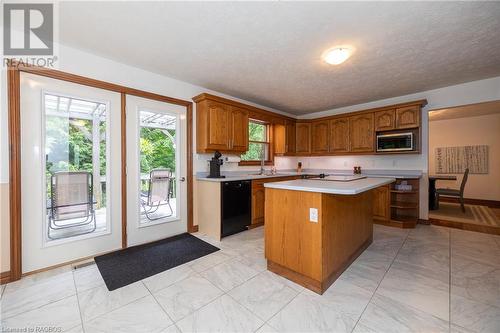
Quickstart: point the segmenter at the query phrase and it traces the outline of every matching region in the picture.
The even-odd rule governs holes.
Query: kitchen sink
[[[281,174],[275,173],[277,174],[267,173],[262,174],[260,173],[250,173],[247,175],[252,176],[265,176],[269,177],[274,176],[274,177],[287,176],[286,174]]]

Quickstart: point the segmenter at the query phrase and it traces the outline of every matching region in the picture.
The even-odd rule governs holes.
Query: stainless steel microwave
[[[411,151],[416,150],[416,147],[413,132],[407,132],[403,133],[393,133],[387,134],[381,133],[377,134],[376,140],[377,146],[377,152],[390,152],[407,151]]]

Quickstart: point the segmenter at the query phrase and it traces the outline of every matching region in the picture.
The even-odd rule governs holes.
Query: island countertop
[[[395,181],[395,178],[376,178],[369,177],[350,181],[331,181],[321,180],[305,179],[286,181],[265,183],[264,186],[267,188],[312,192],[330,194],[351,195],[355,195],[385,185],[389,184]]]

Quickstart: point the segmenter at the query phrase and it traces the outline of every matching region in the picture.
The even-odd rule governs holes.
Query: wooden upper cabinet
[[[242,108],[231,106],[231,117],[230,115],[231,123],[230,125],[231,129],[230,143],[229,146],[232,151],[245,152],[248,150],[248,144],[249,146],[248,137],[249,119],[248,114],[248,110]]]
[[[248,150],[248,135],[249,111],[243,107],[236,106],[225,102],[224,98],[220,100],[208,98],[210,95],[203,94],[194,98],[197,105],[196,109],[197,153],[205,153],[212,152],[217,150],[226,153],[235,153],[240,154]]]
[[[206,149],[219,150],[229,150],[230,126],[230,106],[217,102],[209,101],[207,104],[207,118],[206,116],[207,138]]]
[[[396,124],[396,128],[400,129],[409,128],[415,128],[420,126],[420,105],[413,105],[409,106],[400,108],[396,108],[395,112],[396,114],[395,120]]]
[[[291,155],[295,154],[296,150],[296,122],[287,120],[285,124],[286,128],[285,135],[285,154],[291,154]]]
[[[286,152],[286,125],[276,124],[273,127],[274,154],[277,155],[284,155]]]
[[[396,110],[392,109],[391,110],[387,110],[379,111],[374,113],[374,117],[375,131],[378,131],[391,130],[395,129],[395,111]]]
[[[328,153],[329,149],[329,139],[328,141],[329,133],[329,120],[323,120],[321,121],[316,121],[311,123],[311,151],[314,155],[314,153]]]
[[[296,153],[301,154],[306,154],[310,153],[311,149],[310,141],[311,131],[311,124],[309,123],[297,123],[296,126]]]
[[[374,116],[373,113],[365,113],[349,117],[349,127],[350,149],[351,152],[374,152],[374,124],[373,120]]]
[[[338,118],[330,120],[329,129],[329,151],[333,153],[342,153],[349,152],[349,118],[345,117],[343,118]]]

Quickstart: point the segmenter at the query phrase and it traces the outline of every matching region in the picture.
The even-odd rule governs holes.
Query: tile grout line
[[[81,322],[81,326],[83,331],[83,333],[85,333],[85,328],[82,315],[80,304],[79,300],[78,291],[76,284],[74,273],[74,271],[72,271],[72,276],[75,289],[76,294],[77,302],[78,309]]]
[[[41,308],[48,305],[61,301],[70,297],[75,296],[77,292],[75,289],[75,293],[55,300],[53,300],[49,302],[35,307],[7,317],[2,317],[2,319],[10,319],[18,316],[25,313],[40,309]]]
[[[248,308],[243,304],[241,303],[229,293],[231,291],[252,280],[256,278],[261,274],[262,274],[267,271],[266,269],[266,271],[262,271],[248,280],[241,284],[233,288],[226,293],[232,299],[251,313],[259,319],[263,321],[263,324],[255,331],[257,331],[276,315],[280,312],[294,299],[301,293],[295,290],[283,283],[276,281],[278,283],[282,284],[284,287],[296,292],[296,295],[289,301],[285,304],[273,315],[267,320],[264,319],[257,314],[252,310]]]
[[[407,233],[405,238],[394,257],[391,262],[389,266],[383,276],[380,280],[377,286],[373,292],[372,295],[357,320],[351,331],[352,333],[356,328],[357,326],[368,306],[369,306],[379,287],[382,282],[399,254],[400,251],[406,242],[411,232],[411,231]]]
[[[175,325],[175,321],[173,319],[167,312],[159,302],[156,298],[151,291],[143,281],[142,279],[141,282],[151,296],[152,296],[156,303],[164,313],[165,313],[172,323],[174,325]],[[165,327],[167,328],[173,325],[168,325],[170,326]]]
[[[261,327],[267,324],[268,325],[272,328],[278,331],[275,327],[270,324],[269,322],[279,314],[294,300],[300,295],[302,294],[304,290],[300,290],[302,291],[297,292],[297,294],[288,302],[275,314],[264,323]],[[290,289],[294,290],[291,288],[290,288]],[[295,289],[294,291],[296,291]],[[259,328],[260,330],[260,327]]]
[[[157,291],[159,291],[164,290],[170,287],[191,277],[196,276],[197,276],[204,279],[217,289],[223,293],[199,308],[189,313],[176,321],[173,320],[156,298],[152,292],[148,287],[144,284],[146,288],[153,297],[158,304],[171,320],[174,324],[182,320],[203,308],[208,305],[212,303],[224,295],[228,294],[223,290],[212,283],[211,281],[204,277],[199,273],[193,270],[194,274],[189,276],[170,285]],[[218,266],[219,264],[215,265]],[[174,326],[178,327],[177,325]]]

